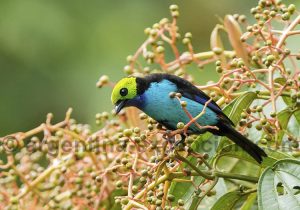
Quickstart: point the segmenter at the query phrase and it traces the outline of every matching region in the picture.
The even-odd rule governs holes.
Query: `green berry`
[[[260,121],[262,125],[266,125],[267,121],[267,119],[265,118],[261,118]]]
[[[283,13],[285,14],[281,15],[283,21],[284,19],[286,21],[290,19],[290,13],[286,12],[288,13]]]
[[[156,206],[160,206],[162,204],[162,200],[158,199],[157,199],[155,203]]]
[[[204,153],[203,156],[203,157],[206,161],[209,157],[209,154],[208,153]]]
[[[126,129],[123,131],[123,135],[129,137],[132,135],[132,130],[130,129]]]
[[[141,177],[139,180],[141,184],[145,184],[147,181],[145,177]]]
[[[260,59],[256,56],[252,56],[252,58],[251,58],[254,62],[258,62],[259,60]]]
[[[290,4],[288,7],[288,10],[292,15],[296,9],[296,6],[294,4]]]
[[[175,11],[179,9],[178,5],[173,4],[174,5],[172,5],[168,8],[172,11]]]
[[[217,66],[216,69],[217,73],[222,73],[223,72],[223,68],[221,66]]]
[[[175,92],[170,92],[169,95],[170,98],[175,98],[176,94]]]
[[[167,197],[167,199],[171,202],[175,200],[175,196],[171,194],[168,194]]]
[[[171,13],[172,17],[177,18],[179,15],[179,11],[172,11]]]
[[[139,137],[134,137],[134,140],[136,143],[140,143],[141,142],[141,138]]]
[[[142,176],[143,176],[147,177],[148,175],[148,170],[145,169],[141,171]]]
[[[186,39],[187,38],[192,38],[192,33],[188,32],[185,34]]]
[[[182,43],[185,44],[189,44],[191,42],[190,39],[185,37],[184,39],[183,37]]]
[[[260,140],[261,144],[265,144],[263,145],[267,144],[267,140],[264,138]]]
[[[121,202],[123,205],[127,205],[129,203],[129,199],[125,198],[124,197],[121,201]]]
[[[217,65],[215,66],[221,66],[221,61],[219,60],[217,60],[215,64]]]
[[[263,111],[263,107],[261,106],[257,106],[257,110],[256,108],[257,112],[262,112]]]
[[[255,126],[257,130],[262,130],[262,125],[260,124],[258,124]]]
[[[117,188],[121,188],[123,184],[123,182],[119,180],[119,181],[116,182],[116,186]]]
[[[247,121],[245,120],[241,120],[239,123],[240,126],[242,126],[246,125]]]
[[[182,96],[182,94],[180,93],[176,93],[176,97],[181,98]]]
[[[10,199],[10,203],[14,204],[18,204],[18,198],[16,197],[11,197]]]
[[[271,64],[275,59],[274,55],[268,55],[267,58],[267,62],[268,60]]]
[[[215,54],[218,55],[222,54],[223,50],[224,49],[217,47],[215,47],[212,49]]]
[[[157,52],[159,53],[163,53],[165,51],[164,47],[160,46],[159,45],[156,49]]]
[[[183,122],[178,122],[177,125],[177,129],[183,129],[185,125]]]
[[[187,102],[185,101],[181,101],[180,103],[182,107],[186,107],[187,106]]]
[[[294,148],[298,148],[299,146],[299,142],[295,141],[294,140],[291,144],[292,147]]]
[[[102,177],[100,176],[96,176],[95,180],[97,180],[95,181],[99,183],[102,182]]]
[[[184,201],[181,199],[179,199],[177,203],[178,203],[179,206],[184,206]]]
[[[276,117],[276,113],[275,112],[271,112],[270,115],[272,118]]]
[[[272,11],[268,14],[272,17],[275,17],[276,16],[276,12],[274,11]]]
[[[126,158],[122,158],[121,162],[124,166],[125,165],[130,161]]]
[[[128,169],[132,169],[133,164],[130,162],[129,161],[126,165],[127,170]]]

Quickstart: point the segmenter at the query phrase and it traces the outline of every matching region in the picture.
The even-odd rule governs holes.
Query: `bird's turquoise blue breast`
[[[173,83],[167,80],[163,80],[160,82],[156,82],[151,84],[149,88],[147,89],[143,95],[144,104],[141,108],[145,113],[157,121],[162,123],[170,129],[176,129],[178,121],[179,122],[187,123],[191,120],[189,118],[182,108],[179,101],[175,98],[170,98],[169,95],[170,92],[177,92],[177,86]],[[216,113],[207,107],[205,114],[200,117],[197,121],[201,126],[209,125],[213,125],[217,124],[218,120]],[[187,102],[186,108],[191,115],[195,117],[204,109],[204,105],[188,98],[182,97],[181,100]],[[196,132],[200,131],[196,125],[192,125],[189,130]]]

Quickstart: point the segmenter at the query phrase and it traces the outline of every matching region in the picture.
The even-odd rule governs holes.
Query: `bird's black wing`
[[[210,101],[210,97],[191,83],[186,80],[179,77],[167,74],[165,74],[165,77],[176,85],[178,89],[178,92],[182,94],[182,96],[195,101],[204,105],[209,99]],[[215,101],[211,100],[211,101],[207,106],[216,113],[217,113],[219,117],[225,121],[229,122],[232,125],[234,125],[232,121],[224,114],[221,108],[217,105]]]

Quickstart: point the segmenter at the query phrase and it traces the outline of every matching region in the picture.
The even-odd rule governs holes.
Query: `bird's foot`
[[[163,134],[163,138],[170,144],[174,144],[175,140],[175,136],[173,135],[171,135],[171,131],[168,130]]]
[[[175,149],[180,151],[184,149],[185,143],[185,137],[186,139],[187,135],[180,133],[181,138],[180,140],[176,140],[176,136],[179,133],[174,133],[174,131],[167,130],[164,134],[163,137],[169,144],[170,146],[168,150],[166,150],[166,152],[167,154],[175,150]]]

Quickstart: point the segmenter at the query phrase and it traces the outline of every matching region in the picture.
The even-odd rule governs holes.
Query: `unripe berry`
[[[223,50],[224,49],[217,47],[215,47],[212,49],[215,54],[218,55],[222,54]]]
[[[293,148],[298,148],[299,146],[299,142],[295,141],[293,141],[291,145]]]
[[[123,135],[129,137],[132,135],[132,130],[130,129],[126,129],[123,131]]]
[[[184,201],[181,199],[179,199],[177,203],[178,203],[179,206],[184,206]]]
[[[257,130],[262,130],[262,125],[260,124],[258,124],[255,126]]]
[[[163,48],[165,47],[159,46],[156,48],[156,51],[159,53],[163,53],[165,49]]]
[[[171,194],[168,194],[167,197],[168,200],[172,202],[173,201],[175,200],[175,196]]]
[[[267,140],[263,138],[263,139],[260,140],[260,143],[265,145],[266,143],[267,145]]]
[[[221,61],[219,60],[217,60],[215,64],[217,66],[221,66]]]
[[[190,39],[192,38],[192,33],[188,32],[185,34],[186,39],[187,38],[191,38]]]
[[[123,198],[121,201],[121,202],[123,205],[127,205],[129,203],[129,199],[127,198]]]
[[[270,115],[272,118],[276,117],[276,113],[275,112],[271,112]]]
[[[292,15],[296,9],[296,6],[294,4],[290,4],[287,9],[288,9],[288,10]]]
[[[190,39],[188,38],[183,38],[182,43],[185,44],[189,44],[190,43]]]
[[[174,5],[170,5],[169,9],[172,11],[175,11],[179,9],[178,5],[172,4]]]
[[[282,20],[284,20],[286,21],[290,19],[290,13],[287,12],[285,13],[282,15],[281,14]]]
[[[221,66],[217,66],[216,69],[217,73],[222,73],[223,72],[223,68]]]
[[[177,125],[177,129],[183,129],[185,125],[184,124],[183,122],[178,122]]]
[[[182,107],[186,107],[187,106],[187,102],[185,101],[181,101],[180,103]]]
[[[267,58],[268,61],[272,63],[275,59],[274,55],[268,55]]]
[[[117,188],[121,188],[123,184],[123,182],[119,180],[119,181],[116,182],[116,186]]]

